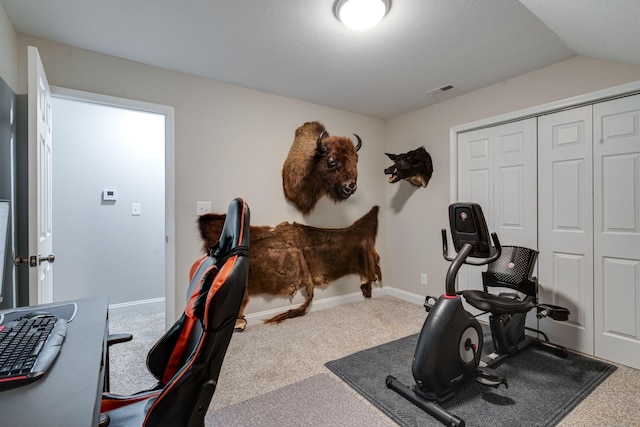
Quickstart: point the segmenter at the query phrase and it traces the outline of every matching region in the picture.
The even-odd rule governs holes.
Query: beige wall
[[[387,217],[388,269],[385,276],[385,283],[417,294],[440,295],[444,290],[444,280],[448,264],[443,260],[440,230],[449,226],[447,208],[450,201],[450,128],[522,109],[572,97],[634,81],[640,80],[640,68],[582,57],[576,57],[553,65],[411,113],[389,120],[385,125],[385,137],[387,149],[393,152],[404,152],[423,145],[432,156],[434,165],[434,175],[427,188],[414,190],[408,184],[402,183],[388,188],[386,205]],[[428,273],[429,283],[427,288],[418,284],[421,272]]]
[[[451,127],[633,81],[640,80],[640,68],[581,57],[577,57],[388,121],[384,121],[156,68],[15,33],[0,5],[0,75],[19,93],[26,93],[26,45],[38,46],[51,85],[172,106],[175,108],[176,232],[176,306],[181,311],[186,284],[186,272],[200,249],[195,223],[195,203],[199,200],[212,200],[215,212],[224,210],[229,199],[242,195],[252,207],[252,223],[274,225],[282,221],[295,221],[330,227],[347,226],[375,204],[381,205],[378,245],[385,284],[417,294],[439,295],[442,291],[447,264],[441,257],[440,229],[448,225],[447,208],[449,201],[449,132]],[[322,120],[333,134],[359,133],[364,139],[359,165],[359,191],[348,201],[339,206],[323,200],[309,218],[303,218],[283,199],[280,178],[281,166],[291,143],[294,129],[306,120]],[[383,152],[404,152],[422,145],[432,154],[435,172],[428,189],[415,189],[406,183],[388,184],[382,170],[390,163]],[[315,294],[319,298],[357,292],[357,278],[349,277]],[[289,299],[256,299],[247,309],[250,313],[289,305]],[[419,285],[420,272],[429,273],[428,288]]]
[[[296,221],[324,227],[341,227],[349,225],[376,205],[384,204],[385,177],[381,172],[384,166],[384,121],[195,77],[23,35],[18,35],[18,93],[26,93],[26,54],[28,44],[38,48],[50,85],[171,106],[175,108],[175,158],[176,304],[178,312],[183,309],[189,268],[200,252],[201,245],[196,227],[196,201],[213,201],[213,212],[224,212],[231,198],[242,197],[250,204],[253,225],[275,225],[283,221]],[[332,135],[357,133],[363,138],[363,146],[359,153],[358,192],[347,201],[337,206],[323,198],[309,218],[304,218],[284,199],[281,181],[281,168],[298,126],[308,120],[318,120],[324,123]],[[351,276],[315,293],[317,298],[331,297],[359,291],[359,278]],[[248,313],[290,305],[288,298],[265,299],[257,298],[250,302]],[[383,260],[381,269],[386,270],[385,228],[383,211],[377,247]],[[303,301],[299,294],[292,303]]]
[[[17,37],[12,24],[9,19],[2,5],[0,3],[0,76],[11,88],[15,93],[17,89],[17,60],[16,47]]]

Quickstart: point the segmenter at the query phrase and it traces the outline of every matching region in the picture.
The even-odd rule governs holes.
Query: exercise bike
[[[412,372],[415,382],[414,387],[408,387],[390,374],[386,379],[387,386],[447,426],[465,426],[465,421],[445,410],[438,404],[453,397],[456,388],[470,378],[474,378],[483,385],[495,387],[502,385],[508,388],[507,380],[495,374],[492,369],[508,357],[535,343],[553,350],[564,358],[568,353],[566,348],[550,343],[548,337],[539,330],[525,327],[526,312],[536,308],[538,318],[549,317],[555,320],[568,320],[569,310],[559,306],[537,303],[537,279],[531,276],[538,252],[527,248],[512,246],[502,247],[496,233],[489,233],[481,207],[474,203],[455,203],[449,206],[450,225],[454,247],[457,253],[455,257],[449,257],[446,230],[442,229],[443,257],[451,263],[446,274],[445,293],[438,298],[427,297],[425,304],[428,315],[418,339],[412,365]],[[456,291],[456,277],[463,264],[476,265],[490,265],[483,274],[483,290]],[[489,318],[494,351],[482,359],[483,333],[481,323],[463,307],[461,294],[469,304],[486,313],[491,313]],[[488,292],[489,287],[511,288],[517,292],[503,292],[497,295]],[[525,334],[525,330],[535,331],[542,339]]]

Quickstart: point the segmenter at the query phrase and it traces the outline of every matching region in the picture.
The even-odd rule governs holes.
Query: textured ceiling
[[[347,29],[333,15],[333,0],[108,0],[0,0],[17,32],[189,74],[379,118],[390,118],[567,59],[577,54],[640,65],[640,0],[520,0],[393,0],[390,12],[378,26],[361,32]],[[425,92],[451,83],[455,89],[433,95]]]

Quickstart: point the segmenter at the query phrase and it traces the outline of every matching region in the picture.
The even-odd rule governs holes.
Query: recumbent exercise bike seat
[[[538,304],[538,284],[537,277],[532,277],[538,254],[536,250],[518,246],[502,246],[502,251],[499,258],[488,265],[487,271],[482,272],[483,290],[464,290],[462,294],[468,303],[479,310],[497,315],[506,315],[518,313],[525,313],[537,307],[537,318],[548,317],[558,321],[567,321],[570,313],[568,309],[556,305],[546,304]],[[497,294],[488,292],[490,287],[509,288],[525,295],[521,301],[517,293],[502,292]]]
[[[536,306],[532,301],[528,300],[521,301],[477,290],[467,290],[463,292],[464,299],[474,307],[485,312],[489,312],[497,314],[526,313]]]

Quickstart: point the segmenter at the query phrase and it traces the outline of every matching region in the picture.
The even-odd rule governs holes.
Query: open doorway
[[[56,236],[52,245],[56,257],[53,286],[53,300],[58,301],[102,295],[108,295],[111,313],[163,306],[167,324],[173,323],[174,313],[173,172],[173,108],[57,88],[52,88],[53,130],[53,220]]]

